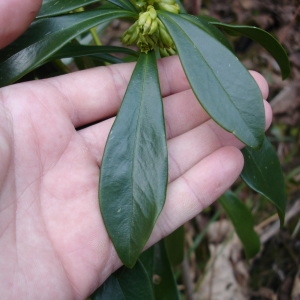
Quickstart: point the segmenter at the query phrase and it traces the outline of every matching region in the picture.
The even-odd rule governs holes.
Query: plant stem
[[[70,68],[63,63],[60,59],[55,59],[57,60],[53,60],[55,61],[53,62],[58,69],[65,73],[69,73],[71,72]]]
[[[185,292],[186,300],[194,300],[193,293],[193,285],[192,280],[189,273],[189,267],[188,260],[185,258],[182,263],[182,276],[185,288]]]
[[[96,27],[93,28],[92,29],[91,27],[90,32],[93,38],[95,45],[100,46],[102,45],[102,43],[97,33],[96,28]]]

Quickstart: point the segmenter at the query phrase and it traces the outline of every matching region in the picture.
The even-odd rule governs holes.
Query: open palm
[[[13,299],[25,292],[31,300],[47,292],[54,299],[84,298],[106,279],[121,264],[107,234],[99,212],[98,193],[99,168],[106,139],[132,71],[132,63],[84,71],[42,81],[32,82],[2,88],[0,96],[1,140],[0,209],[0,245],[1,285],[5,284],[7,294]],[[192,217],[213,201],[229,187],[240,173],[243,163],[240,151],[241,143],[217,126],[204,112],[193,95],[184,76],[177,58],[173,57],[161,61],[159,66],[164,101],[168,140],[169,156],[169,184],[166,204],[149,241],[149,246]],[[267,91],[266,85],[259,75],[255,74],[265,95]]]

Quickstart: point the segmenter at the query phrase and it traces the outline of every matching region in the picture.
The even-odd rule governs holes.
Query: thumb
[[[39,10],[42,2],[42,0],[0,0],[0,49],[4,47],[10,43],[14,40],[25,31],[35,17]]]

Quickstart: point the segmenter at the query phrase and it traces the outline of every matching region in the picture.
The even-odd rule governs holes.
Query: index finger
[[[63,109],[67,109],[67,112],[71,119],[75,127],[86,125],[116,115],[124,95],[132,73],[135,63],[126,63],[90,69],[48,79],[41,82],[47,83],[47,89],[54,87],[57,95],[57,89],[64,100]],[[158,66],[161,88],[161,92],[163,97],[185,90],[189,89],[189,84],[182,69],[180,62],[177,56],[172,56],[158,61]],[[48,96],[43,90],[43,99]],[[47,94],[51,96],[51,92]],[[53,101],[53,96],[50,100]]]

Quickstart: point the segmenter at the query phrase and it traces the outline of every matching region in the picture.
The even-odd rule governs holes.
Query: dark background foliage
[[[262,198],[252,194],[249,190],[239,186],[236,190],[237,195],[246,202],[250,200],[263,244],[261,252],[255,259],[247,263],[248,276],[246,284],[241,278],[236,280],[248,290],[248,299],[300,299],[299,287],[300,271],[299,267],[300,255],[299,209],[300,205],[300,5],[298,0],[280,0],[276,1],[268,0],[263,1],[253,0],[210,0],[204,1],[194,0],[192,1],[184,1],[189,12],[196,14],[205,14],[216,18],[225,23],[252,25],[259,27],[273,34],[286,49],[291,63],[292,72],[288,80],[282,81],[278,67],[271,56],[257,44],[244,37],[237,37],[232,39],[236,52],[247,68],[256,70],[262,73],[268,81],[270,88],[269,100],[273,109],[274,115],[273,125],[268,132],[268,136],[277,150],[284,172],[288,197],[287,216],[288,220],[284,228],[280,232],[273,219],[266,216],[274,210]],[[192,240],[203,228],[204,224],[210,221],[212,211],[218,209],[216,204],[211,210],[187,226]],[[192,273],[188,278],[195,282],[195,278],[203,274],[196,259],[191,265]],[[201,250],[202,257],[205,250]],[[191,297],[199,299],[196,295]]]

